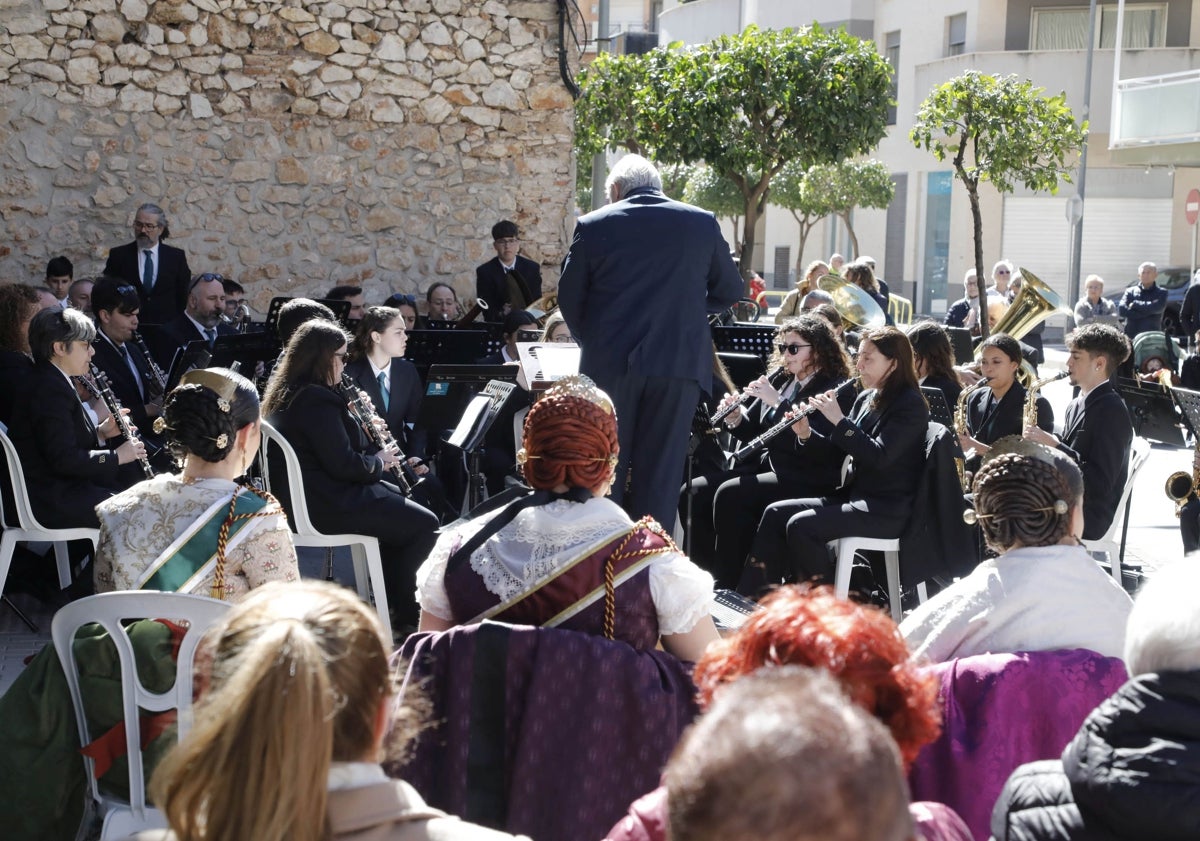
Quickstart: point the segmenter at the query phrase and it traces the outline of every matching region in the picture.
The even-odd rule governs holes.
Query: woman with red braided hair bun
[[[528,411],[518,461],[529,488],[497,496],[471,514],[471,519],[443,534],[417,576],[422,630],[440,630],[490,619],[512,623],[571,629],[622,640],[639,649],[651,649],[661,640],[665,649],[681,659],[694,661],[717,636],[710,614],[713,578],[682,555],[660,525],[648,517],[634,524],[620,507],[605,497],[613,481],[618,452],[617,419],[610,398],[585,376],[572,376],[558,382]]]

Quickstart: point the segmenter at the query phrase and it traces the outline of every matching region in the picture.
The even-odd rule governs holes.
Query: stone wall
[[[100,271],[109,247],[132,240],[129,226],[137,204],[152,200],[167,209],[173,244],[187,250],[192,271],[219,271],[242,281],[260,313],[273,294],[315,294],[336,283],[361,283],[373,302],[393,291],[421,291],[436,279],[452,283],[462,294],[473,292],[473,267],[491,256],[490,226],[505,217],[521,225],[524,253],[547,266],[546,278],[554,278],[573,224],[572,107],[558,71],[556,4],[547,0],[341,0],[324,3],[307,0],[0,0],[0,281],[41,281],[47,259],[62,252],[76,262],[76,276]]]

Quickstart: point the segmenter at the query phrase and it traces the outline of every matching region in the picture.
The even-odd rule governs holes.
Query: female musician
[[[1124,590],[1096,564],[1079,541],[1084,525],[1084,481],[1081,472],[1067,455],[1027,441],[1016,444],[1018,451],[1000,453],[985,461],[974,481],[975,516],[989,545],[1000,557],[983,561],[974,571],[917,608],[899,626],[915,655],[939,662],[975,654],[1085,648],[1112,657],[1121,657],[1131,600]]]
[[[962,390],[962,385],[954,368],[953,352],[948,335],[943,327],[932,321],[923,321],[908,327],[907,334],[913,349],[914,359],[920,385],[940,389],[945,397],[948,407],[953,411]]]
[[[653,649],[660,639],[665,649],[681,659],[694,661],[717,635],[708,610],[712,599],[712,578],[689,561],[652,519],[634,524],[620,507],[607,498],[617,460],[617,420],[610,398],[585,376],[572,376],[556,382],[531,408],[525,420],[523,447],[517,458],[533,493],[501,507],[479,511],[469,523],[444,533],[418,575],[422,630],[442,630],[487,619],[610,635],[640,650]],[[610,596],[603,585],[610,565],[617,586]]]
[[[28,329],[32,318],[40,309],[39,296],[34,288],[25,284],[0,284],[0,422],[8,426],[11,422],[14,406],[18,397],[24,390],[26,379],[32,372],[33,364],[29,354]]]
[[[541,342],[564,343],[572,343],[575,341],[567,324],[563,316],[559,313],[555,313],[547,319],[546,324],[541,337]]]
[[[917,384],[911,346],[906,336],[892,326],[866,332],[855,363],[864,388],[847,417],[832,391],[811,396],[807,402],[814,412],[793,426],[802,448],[831,448],[853,458],[853,474],[841,488],[821,496],[773,503],[763,513],[740,590],[752,594],[783,579],[832,578],[834,569],[826,542],[845,536],[898,538],[907,523],[924,461],[924,444],[930,412]]]
[[[132,474],[127,479],[118,468],[145,456],[145,446],[140,440],[124,441],[114,450],[104,448],[101,443],[121,434],[112,416],[95,426],[81,403],[71,378],[87,375],[94,350],[91,344],[97,332],[92,322],[78,310],[52,307],[35,314],[29,328],[30,347],[35,366],[27,381],[27,388],[12,416],[9,434],[22,462],[33,513],[43,525],[53,528],[98,527],[95,506],[126,484],[132,484]]]
[[[702,478],[695,481],[697,495],[693,502],[692,558],[711,571],[721,587],[736,588],[752,543],[757,523],[767,505],[783,499],[818,496],[832,491],[839,483],[842,458],[834,449],[804,448],[789,428],[766,443],[768,448],[745,467],[711,480]],[[734,438],[744,444],[775,424],[811,396],[837,387],[850,378],[850,359],[823,317],[806,316],[785,321],[776,333],[776,351],[771,360],[772,369],[783,371],[774,384],[764,375],[747,386],[745,393],[755,401],[725,417],[724,423]],[[841,393],[842,406],[847,409],[853,404],[854,392],[849,387]],[[719,407],[729,406],[741,396],[728,394]]]
[[[417,614],[412,595],[415,572],[436,541],[437,515],[402,495],[397,487],[384,480],[385,471],[400,463],[395,449],[376,451],[360,426],[349,413],[346,396],[338,391],[347,351],[347,336],[339,326],[319,319],[305,323],[294,334],[268,384],[263,402],[263,414],[297,452],[310,516],[316,528],[327,533],[353,532],[374,536],[380,540],[387,594],[396,627],[415,624]],[[272,466],[273,475],[283,475],[283,466]]]
[[[166,433],[168,447],[183,470],[177,475],[166,473],[142,482],[99,504],[100,536],[94,571],[96,592],[137,589],[169,590],[235,600],[270,580],[298,581],[297,559],[284,511],[273,498],[237,482],[254,459],[260,440],[259,398],[251,381],[225,368],[189,371],[165,400],[162,416],[155,424]]]
[[[830,273],[829,265],[819,259],[810,263],[804,273],[803,278],[798,280],[795,288],[787,294],[774,318],[776,324],[781,324],[789,318],[795,317],[801,314],[801,306],[804,296],[815,287],[818,279]]]
[[[162,841],[207,841],[241,838],[263,841],[340,841],[363,840],[519,841],[512,836],[463,822],[425,804],[413,788],[401,780],[389,779],[379,764],[391,745],[399,745],[421,728],[420,714],[392,699],[394,673],[389,665],[391,641],[386,639],[376,617],[353,595],[321,581],[266,588],[231,610],[211,632],[212,657],[201,666],[194,728],[162,761],[151,780],[150,793],[172,829],[144,833]]]
[[[993,334],[980,345],[982,375],[988,379],[987,386],[978,389],[967,398],[966,415],[968,434],[959,437],[964,454],[974,449],[976,456],[967,460],[966,469],[973,471],[978,468],[981,457],[987,453],[995,441],[1002,437],[1022,434],[1027,392],[1016,376],[1021,367],[1023,357],[1019,343],[1007,334]],[[1037,427],[1053,433],[1053,409],[1044,397],[1039,396],[1037,402]]]
[[[410,331],[416,329],[417,317],[416,298],[413,294],[394,293],[385,300],[383,306],[397,309],[401,314],[406,330]]]

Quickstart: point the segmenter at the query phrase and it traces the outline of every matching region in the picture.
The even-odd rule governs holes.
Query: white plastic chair
[[[90,623],[100,623],[114,643],[120,664],[123,715],[128,766],[130,799],[127,803],[102,792],[95,777],[93,760],[85,755],[84,760],[91,796],[103,813],[101,839],[121,838],[145,829],[166,828],[167,822],[161,812],[145,804],[145,778],[140,741],[139,709],[151,712],[178,710],[177,732],[180,739],[190,729],[193,688],[193,663],[197,645],[206,630],[216,622],[228,608],[228,603],[207,597],[155,591],[127,591],[100,594],[75,601],[59,609],[52,621],[52,639],[69,687],[81,745],[89,745],[97,735],[90,732],[80,687],[73,642],[79,628]],[[178,649],[176,677],[173,688],[161,694],[152,693],[143,686],[138,676],[133,646],[121,623],[121,619],[164,618],[186,626],[186,633]]]
[[[0,524],[3,528],[3,534],[0,538],[0,592],[2,592],[17,544],[23,542],[49,542],[53,545],[60,587],[65,588],[71,585],[72,578],[67,547],[67,541],[85,539],[91,542],[94,555],[99,537],[99,529],[86,527],[52,529],[43,526],[37,521],[30,503],[22,465],[18,454],[3,424],[0,424],[0,440],[7,464],[9,480],[8,486],[11,490],[17,522],[13,524],[8,523],[4,513],[4,506],[0,503]]]
[[[270,447],[277,447],[283,456],[286,468],[292,515],[295,524],[294,545],[326,548],[349,545],[351,549],[357,592],[366,601],[370,601],[372,593],[377,612],[391,640],[392,628],[384,581],[379,540],[372,536],[350,533],[328,535],[317,531],[308,514],[302,475],[295,451],[282,435],[264,420],[261,424],[263,440],[261,459],[263,477],[268,490],[273,492],[268,456]]]
[[[1136,477],[1147,461],[1151,450],[1151,444],[1146,438],[1134,437],[1130,450],[1130,459],[1127,478],[1111,524],[1103,537],[1087,543],[1088,550],[1094,557],[1102,555],[1109,561],[1112,575],[1118,584],[1123,586],[1121,555],[1124,547],[1123,529],[1126,510],[1129,504],[1129,499]]]
[[[848,598],[851,574],[855,553],[861,551],[879,551],[884,552],[889,602],[892,617],[898,624],[902,619],[901,590],[899,571],[899,556],[900,540],[859,537],[846,537],[828,542],[828,546],[833,549],[837,556],[835,578],[835,596],[844,599]],[[925,601],[925,589],[923,581],[918,587],[920,601]]]

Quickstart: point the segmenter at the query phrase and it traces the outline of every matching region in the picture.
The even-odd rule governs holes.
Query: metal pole
[[[607,161],[605,152],[600,152],[593,157],[592,164],[592,210],[598,209],[606,204],[608,199],[605,189],[605,182],[607,174]],[[609,0],[598,0],[597,34],[596,43],[597,54],[610,51],[609,26]]]
[[[1080,218],[1075,222],[1068,285],[1067,306],[1073,307],[1080,295],[1082,268],[1083,210],[1086,195],[1087,156],[1090,142],[1086,137],[1081,150],[1077,188],[1077,194],[1080,200]],[[1084,82],[1084,94],[1082,116],[1084,120],[1090,120],[1090,105],[1096,18],[1096,0],[1090,0],[1089,11],[1089,20]]]

